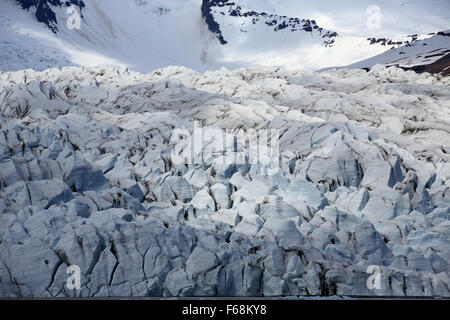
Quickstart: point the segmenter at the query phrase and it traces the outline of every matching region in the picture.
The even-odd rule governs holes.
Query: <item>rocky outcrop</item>
[[[27,9],[28,10],[32,9],[35,11],[35,15],[38,21],[47,25],[50,30],[54,33],[58,33],[58,23],[56,15],[52,7],[68,7],[73,5],[77,7],[81,10],[85,7],[85,3],[81,0],[14,0],[19,3],[23,9]]]
[[[224,37],[222,32],[220,23],[216,17],[225,16],[231,19],[241,19],[240,24],[243,26],[248,24],[253,25],[261,25],[265,27],[269,27],[272,31],[277,32],[283,30],[291,32],[305,32],[312,33],[313,31],[318,33],[320,37],[324,39],[324,46],[332,46],[334,39],[338,36],[337,32],[326,30],[318,26],[315,20],[305,19],[283,16],[256,11],[245,8],[233,1],[227,0],[203,0],[201,8],[202,16],[210,31],[215,35],[222,45],[226,45],[228,42]],[[240,32],[246,33],[246,30],[241,29]]]

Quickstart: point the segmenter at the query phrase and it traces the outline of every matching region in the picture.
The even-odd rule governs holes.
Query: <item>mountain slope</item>
[[[28,67],[39,69],[60,65],[123,65],[145,72],[169,65],[183,65],[199,70],[215,69],[224,66],[232,68],[257,64],[268,65],[279,65],[289,69],[305,68],[311,70],[341,63],[351,63],[381,53],[391,46],[398,46],[412,40],[412,36],[385,42],[375,41],[365,36],[357,36],[342,34],[321,27],[320,23],[307,17],[299,18],[265,12],[269,7],[245,1],[211,0],[168,1],[154,0],[144,1],[136,0],[124,2],[117,0],[73,0],[67,1],[53,0],[31,1],[7,0],[0,4],[0,22],[4,31],[0,36],[6,57],[0,60],[0,70],[16,70]],[[72,5],[78,7],[82,15],[80,30],[72,30],[65,25],[69,16],[66,8]]]
[[[186,1],[138,0],[127,1],[111,0],[32,0],[7,0],[0,3],[0,23],[3,31],[0,35],[3,56],[0,62],[0,70],[17,70],[29,67],[39,70],[58,65],[122,65],[145,72],[169,65],[183,65],[200,71],[222,67],[233,68],[257,64],[282,66],[288,69],[315,69],[342,64],[349,64],[381,53],[388,49],[413,41],[418,35],[404,36],[369,37],[362,31],[359,36],[344,31],[339,32],[321,27],[321,22],[307,17],[293,17],[277,14],[274,5],[241,0],[236,1],[220,0],[190,0]],[[81,28],[75,31],[67,27],[66,23],[70,16],[66,8],[72,5],[80,9],[81,15]]]
[[[427,70],[427,66],[439,62],[435,66],[435,72],[439,73],[448,66],[444,62],[449,60],[445,58],[450,52],[450,31],[443,32],[439,32],[431,37],[423,40],[418,40],[416,41],[401,47],[389,50],[381,54],[359,62],[349,65],[348,68],[358,68],[369,69],[378,64],[389,66],[397,66],[407,70],[413,70],[422,72]],[[437,65],[441,66],[438,70],[436,69]]]
[[[125,1],[85,0],[82,11],[81,28],[77,30],[72,30],[66,26],[68,16],[66,2],[61,6],[48,4],[51,14],[55,16],[56,26],[51,21],[49,27],[44,23],[36,23],[36,8],[32,7],[27,12],[13,1],[9,0],[0,2],[0,12],[3,32],[0,36],[0,41],[7,37],[17,46],[27,48],[22,51],[34,51],[38,48],[45,52],[43,56],[60,56],[76,65],[124,65],[147,72],[165,65],[185,65],[198,69],[208,68],[205,50],[211,36],[203,22],[199,8],[192,5],[192,1],[176,1],[168,3],[164,1]],[[31,60],[17,59],[17,66],[9,65],[9,69],[22,69],[28,64],[35,65],[43,59],[42,68],[48,67],[41,55],[36,54]],[[42,45],[28,45],[28,42],[42,41]],[[8,65],[6,65],[2,70],[8,70]],[[207,51],[212,55],[212,49]]]

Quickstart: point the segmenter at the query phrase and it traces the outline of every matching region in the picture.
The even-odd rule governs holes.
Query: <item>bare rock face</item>
[[[225,38],[221,30],[220,20],[220,16],[226,16],[233,19],[251,18],[251,25],[262,25],[269,28],[275,32],[282,30],[294,33],[317,33],[324,41],[323,45],[333,45],[335,37],[338,37],[338,33],[330,30],[325,30],[317,25],[316,20],[303,19],[272,14],[246,9],[232,1],[226,0],[202,0],[202,7],[201,5],[202,16],[208,28],[217,38],[222,45],[226,45],[228,42]],[[242,28],[238,31],[245,33],[249,31]],[[246,21],[242,22],[244,26]]]
[[[260,67],[233,71],[222,70],[200,74],[184,68],[170,67],[145,75],[121,69],[95,68],[68,68],[48,70],[40,73],[28,70],[0,75],[0,297],[200,296],[286,296],[301,295],[324,296],[450,296],[449,272],[450,244],[449,220],[450,188],[449,142],[450,115],[448,79],[391,68],[376,71],[346,70],[312,74]],[[252,161],[254,139],[265,142],[270,149],[265,158],[272,162]],[[67,267],[75,265],[80,268],[80,288],[69,289]],[[370,267],[380,268],[380,288],[367,287]],[[385,116],[415,130],[394,131],[385,126]],[[278,148],[260,135],[262,130],[277,130]],[[196,131],[200,127],[214,130],[205,135],[199,149]],[[251,151],[227,163],[233,153],[245,152],[248,147]],[[242,144],[241,133],[248,133],[247,141]]]

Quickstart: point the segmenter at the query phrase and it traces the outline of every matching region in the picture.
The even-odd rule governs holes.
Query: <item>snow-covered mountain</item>
[[[276,36],[269,31],[278,32],[285,30],[290,34],[294,34],[297,37],[301,37],[305,32],[310,33],[312,37],[317,37],[325,39],[324,44],[330,46],[338,35],[336,32],[326,31],[319,27],[314,20],[295,18],[273,14],[267,14],[265,11],[259,12],[249,9],[245,9],[235,2],[228,0],[204,0],[202,3],[202,14],[211,32],[215,33],[221,44],[225,45],[228,43],[225,37],[236,38],[233,34],[234,29],[238,28],[241,33],[251,33],[247,39],[257,42],[261,42],[261,37]],[[265,43],[272,44],[270,40]]]
[[[438,32],[431,37],[423,40],[418,40],[403,46],[389,50],[381,54],[347,66],[347,68],[358,68],[369,69],[378,64],[386,66],[397,66],[407,70],[412,70],[420,72],[426,71],[434,73],[439,73],[448,74],[450,52],[450,30]]]
[[[75,13],[67,11],[67,6],[74,3],[70,1],[63,2],[39,1],[37,5],[31,5],[27,11],[16,0],[9,0],[0,2],[1,21],[3,32],[1,36],[3,47],[10,51],[8,64],[0,69],[22,69],[32,65],[37,69],[55,66],[54,61],[61,65],[124,65],[143,71],[149,71],[165,65],[186,65],[197,69],[205,68],[206,64],[202,62],[209,35],[206,25],[202,24],[200,6],[192,6],[192,1],[152,1],[84,0],[81,12],[81,24],[79,29],[68,28],[67,21]],[[48,23],[41,23],[35,18],[38,14],[52,17]],[[40,4],[44,2],[48,3],[44,9]],[[21,58],[26,55],[26,59]]]
[[[232,68],[257,64],[282,66],[288,69],[305,69],[314,70],[326,67],[351,64],[382,53],[388,49],[412,42],[423,35],[416,34],[426,30],[439,31],[435,28],[446,24],[446,20],[435,18],[426,23],[422,21],[419,29],[405,23],[402,31],[395,31],[388,19],[384,28],[375,31],[360,26],[360,20],[367,21],[366,5],[355,10],[361,19],[355,19],[355,28],[349,28],[347,21],[337,15],[340,9],[330,1],[323,1],[316,5],[316,10],[326,4],[330,9],[330,15],[319,15],[310,1],[189,0],[185,1],[141,0],[3,0],[0,4],[0,42],[2,49],[0,55],[0,70],[17,70],[29,67],[40,70],[49,67],[65,65],[125,65],[133,69],[146,72],[169,65],[182,65],[198,70],[216,69],[223,66]],[[406,15],[396,1],[383,1],[380,5],[387,16],[393,12]],[[68,28],[67,24],[75,12],[68,10],[73,5],[80,14],[80,29]],[[436,0],[434,6],[442,9],[448,7],[445,1]],[[413,3],[411,10],[424,7]]]

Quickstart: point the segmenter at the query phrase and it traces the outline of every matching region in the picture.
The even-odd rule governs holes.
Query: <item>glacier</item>
[[[263,296],[350,296],[449,297],[450,221],[450,78],[377,65],[370,70],[332,70],[316,73],[261,66],[233,70],[221,69],[202,73],[183,67],[168,67],[144,74],[121,67],[62,67],[37,72],[30,69],[0,74],[0,297]],[[226,133],[233,150],[247,147],[234,143],[241,132],[277,131],[279,144],[278,167],[268,168],[264,163],[247,161],[232,163],[222,161],[231,149],[215,150],[197,163],[174,161],[173,155],[189,151],[195,141],[191,134],[199,127]],[[67,288],[67,267],[78,265],[81,271],[80,290]],[[374,266],[380,269],[380,285],[376,289],[368,286],[369,269]],[[215,147],[214,135],[206,135],[206,148]],[[180,131],[188,134],[186,139],[174,139]]]

